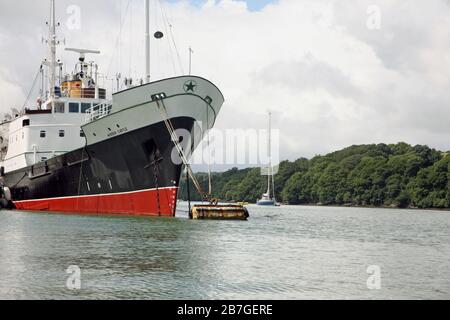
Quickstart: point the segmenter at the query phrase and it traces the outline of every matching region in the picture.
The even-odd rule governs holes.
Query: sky
[[[276,0],[246,0],[247,7],[249,11],[258,11],[262,9],[267,5],[270,4],[275,3],[278,1]],[[195,6],[200,7],[207,3],[207,0],[191,0],[190,3]],[[178,0],[171,0],[168,2],[174,3],[178,2]]]
[[[450,3],[445,0],[414,1],[410,0],[322,0],[236,1],[232,0],[152,1],[152,31],[162,30],[166,40],[152,41],[152,76],[154,80],[188,72],[188,47],[193,49],[193,73],[213,81],[223,91],[226,101],[216,123],[217,129],[266,128],[268,110],[273,113],[273,127],[280,132],[280,158],[293,160],[330,152],[355,144],[406,142],[412,144],[425,144],[441,150],[450,150]],[[57,12],[62,27],[57,31],[68,47],[78,47],[101,50],[101,54],[93,57],[100,65],[100,71],[111,80],[118,71],[136,79],[144,76],[143,0],[57,0]],[[47,34],[44,22],[48,19],[48,1],[14,0],[0,0],[0,111],[6,112],[12,107],[21,108],[46,50],[40,39]],[[63,51],[63,44],[58,52],[68,71],[73,67],[77,56]],[[74,24],[73,3],[80,9],[79,22]],[[103,81],[108,89],[112,86],[112,80]],[[167,27],[166,21],[170,22],[172,28]]]

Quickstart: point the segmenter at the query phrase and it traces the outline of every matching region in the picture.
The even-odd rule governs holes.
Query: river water
[[[249,207],[251,217],[248,222],[234,221],[192,221],[187,218],[187,205],[181,202],[176,219],[113,217],[98,217],[0,211],[0,299],[450,299],[450,212],[428,211],[283,206],[279,208]],[[66,273],[70,265],[79,267],[81,288],[72,290],[73,280],[77,275]]]

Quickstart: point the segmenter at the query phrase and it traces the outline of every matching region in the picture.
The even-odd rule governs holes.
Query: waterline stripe
[[[16,201],[12,200],[13,203],[22,203],[26,202],[43,201],[50,200],[71,199],[81,198],[96,197],[105,197],[110,196],[123,195],[141,193],[152,191],[162,190],[179,189],[179,187],[164,187],[160,188],[154,188],[142,190],[125,192],[112,193],[102,194],[87,195],[71,196],[64,197],[46,198],[36,199],[24,200]]]

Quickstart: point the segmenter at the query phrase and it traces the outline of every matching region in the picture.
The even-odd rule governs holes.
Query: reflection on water
[[[160,219],[80,216],[0,211],[0,298],[5,299],[330,299],[431,298],[450,299],[450,212],[342,208],[298,207],[262,208],[250,205],[251,218],[248,222],[216,221],[191,221],[187,219],[186,204],[181,204],[177,219]],[[82,272],[81,291],[71,291],[66,288],[66,269],[73,264],[79,266]],[[367,267],[373,265],[381,266],[381,290],[367,289]]]

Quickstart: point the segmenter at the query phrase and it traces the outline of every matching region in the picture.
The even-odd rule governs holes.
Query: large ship
[[[2,202],[15,209],[94,214],[114,214],[156,216],[174,216],[181,173],[188,154],[198,146],[206,132],[213,127],[224,100],[220,90],[208,80],[194,76],[181,76],[150,82],[149,52],[150,44],[148,11],[150,3],[146,0],[146,79],[139,85],[133,86],[129,83],[126,89],[112,94],[112,99],[107,99],[107,91],[98,85],[98,66],[92,62],[86,62],[86,56],[100,53],[96,51],[70,48],[65,49],[80,54],[73,73],[62,75],[62,63],[56,58],[58,41],[56,35],[55,0],[50,0],[50,15],[48,44],[49,52],[41,67],[42,80],[46,74],[49,81],[42,81],[41,96],[35,106],[13,111],[0,126],[0,171]],[[191,135],[181,148],[182,137],[176,133],[181,130]],[[161,32],[154,35],[160,38]]]

